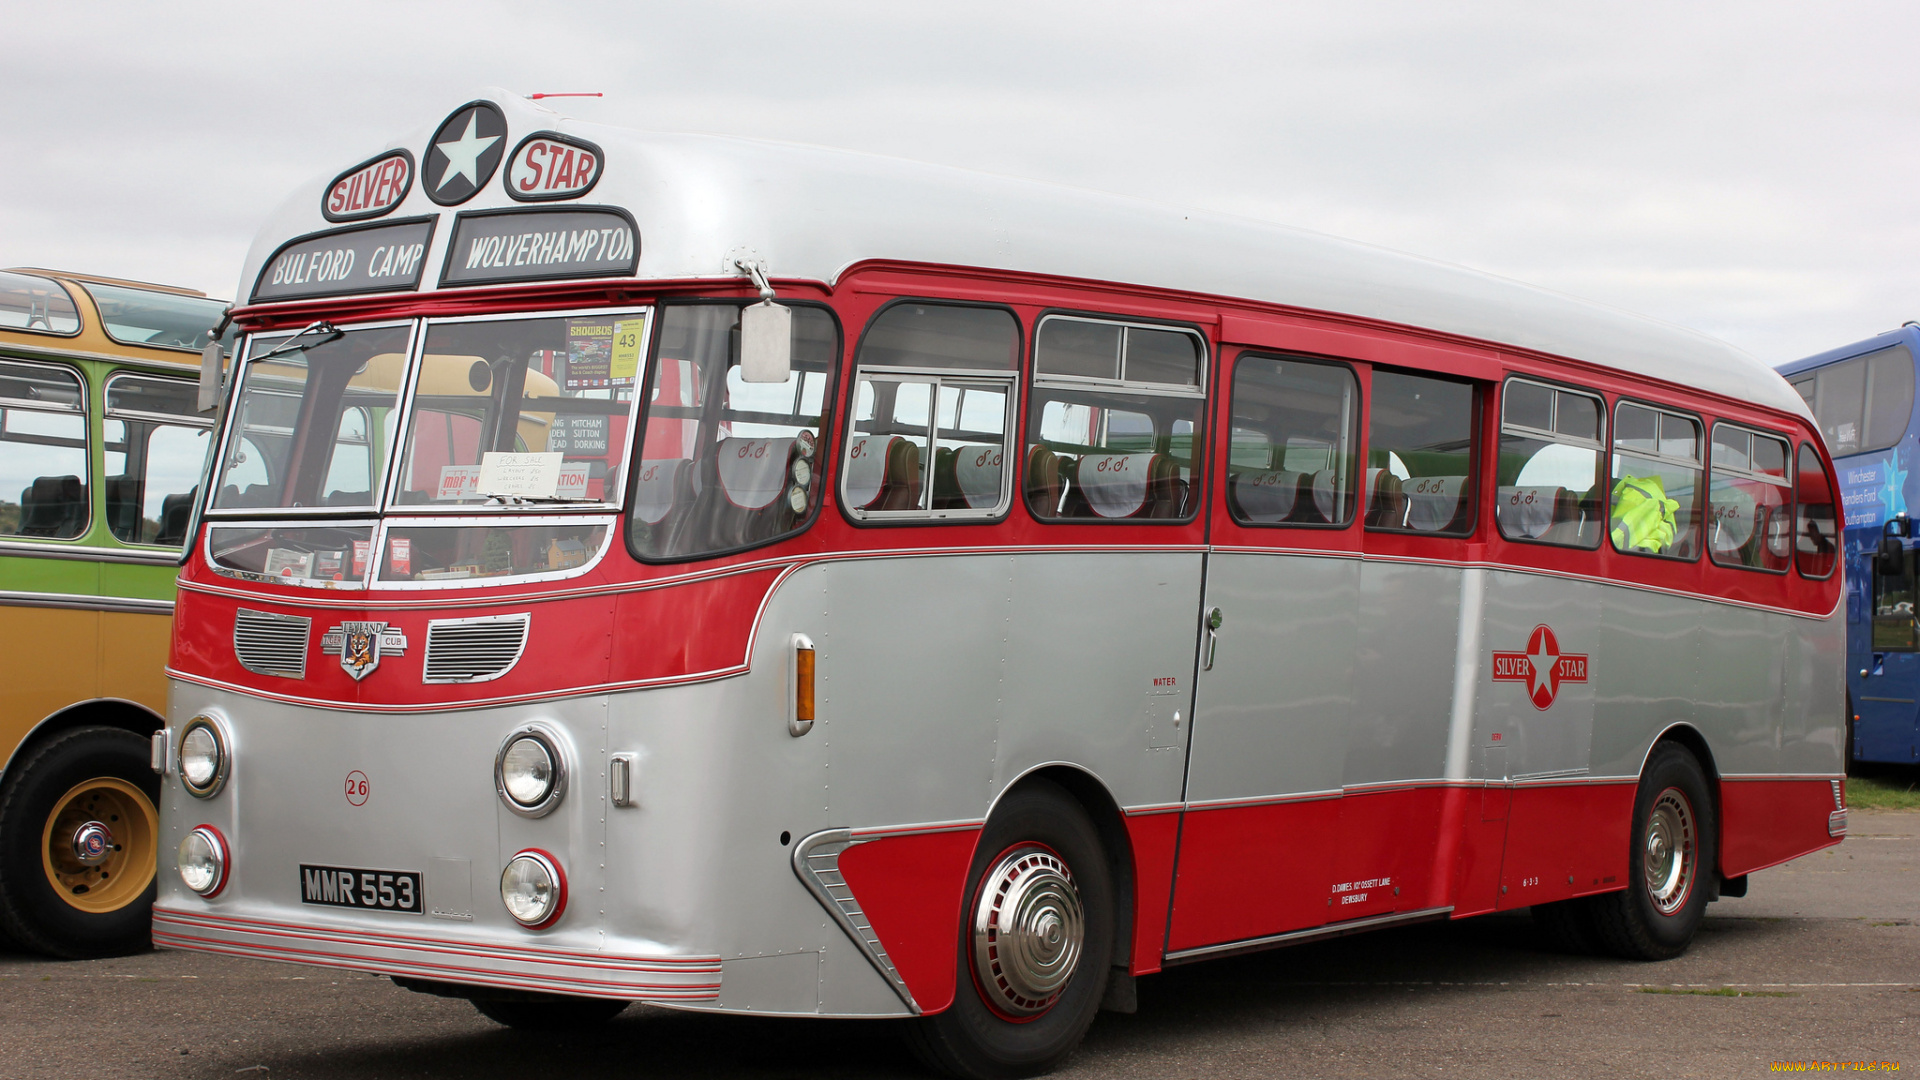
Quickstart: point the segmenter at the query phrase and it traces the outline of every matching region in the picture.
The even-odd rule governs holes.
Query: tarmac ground
[[[1292,1075],[1730,1077],[1766,1075],[1780,1062],[1883,1063],[1920,1070],[1920,812],[1855,811],[1845,844],[1752,876],[1748,896],[1714,903],[1691,951],[1675,961],[1650,964],[1553,953],[1538,940],[1523,913],[1430,924],[1179,968],[1141,980],[1137,1015],[1102,1014],[1061,1077],[1218,1078]],[[536,1035],[501,1028],[461,1001],[411,993],[378,976],[167,951],[106,960],[68,963],[0,953],[0,1077],[287,1080],[407,1080],[411,1078],[882,1077],[923,1075],[890,1022],[778,1020],[711,1016],[635,1006],[592,1034]]]

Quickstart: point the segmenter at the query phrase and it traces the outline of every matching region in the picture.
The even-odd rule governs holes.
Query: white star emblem
[[[1536,697],[1551,687],[1550,675],[1553,667],[1558,663],[1559,658],[1557,654],[1549,652],[1546,638],[1542,635],[1538,638],[1533,652],[1528,653],[1528,658],[1531,669],[1530,693]]]
[[[469,116],[469,122],[465,134],[457,141],[436,143],[435,147],[447,158],[448,164],[436,186],[436,191],[441,190],[455,177],[463,176],[474,186],[478,188],[477,161],[500,137],[477,137],[477,118],[479,110],[475,109]]]

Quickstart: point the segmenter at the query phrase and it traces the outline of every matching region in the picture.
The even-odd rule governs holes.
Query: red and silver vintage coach
[[[1843,833],[1843,623],[1830,464],[1801,398],[1759,362],[1705,337],[1471,272],[1284,228],[1068,189],[827,149],[596,127],[496,90],[285,202],[249,254],[216,456],[180,585],[168,726],[158,738],[166,833],[154,938],[162,945],[379,972],[412,989],[463,997],[506,1024],[588,1023],[634,1001],[724,1013],[907,1018],[932,1063],[969,1077],[1038,1072],[1068,1054],[1100,1007],[1130,1009],[1136,978],[1174,964],[1371,928],[1529,907],[1565,943],[1653,960],[1684,950],[1711,899],[1743,891],[1750,872],[1837,842]]]

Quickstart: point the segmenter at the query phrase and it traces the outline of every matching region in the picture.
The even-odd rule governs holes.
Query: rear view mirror
[[[742,308],[740,319],[740,366],[742,379],[748,383],[784,383],[790,378],[792,370],[791,326],[793,312],[783,305],[766,301]]]
[[[197,410],[202,413],[213,411],[219,402],[223,370],[222,366],[223,352],[220,341],[211,342],[203,349],[199,376]]]
[[[1905,548],[1900,540],[1890,529],[1882,538],[1875,560],[1875,571],[1882,576],[1903,576],[1905,572],[1904,561]]]

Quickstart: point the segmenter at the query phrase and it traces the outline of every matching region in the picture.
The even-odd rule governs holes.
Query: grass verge
[[[1845,782],[1848,807],[1866,809],[1920,810],[1920,776],[1886,775],[1852,776]]]

